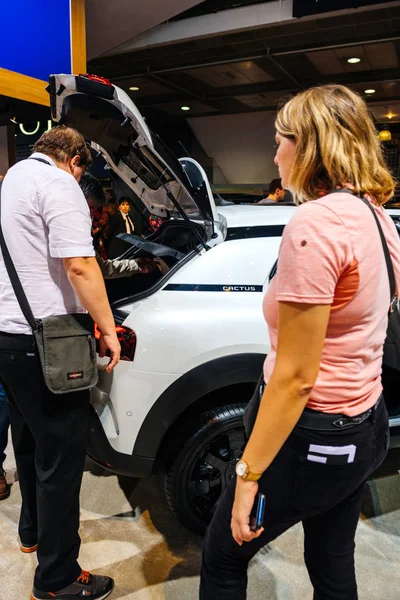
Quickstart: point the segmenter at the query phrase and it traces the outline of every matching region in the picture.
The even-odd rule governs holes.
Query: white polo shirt
[[[1,193],[1,222],[5,240],[35,318],[40,318],[60,314],[87,312],[75,294],[65,272],[62,259],[70,257],[88,257],[95,256],[91,233],[91,219],[88,205],[79,185],[72,175],[57,167],[52,159],[42,153],[34,153],[31,158],[18,163],[9,170],[4,178]],[[10,282],[0,249],[0,332],[30,334],[31,330],[22,313]],[[50,165],[31,159],[37,157],[48,161]]]

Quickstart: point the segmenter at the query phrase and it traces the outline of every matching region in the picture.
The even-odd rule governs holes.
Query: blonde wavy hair
[[[331,84],[312,88],[302,92],[289,100],[278,112],[275,124],[277,132],[282,136],[296,141],[296,146],[294,162],[289,178],[288,187],[292,192],[296,203],[313,200],[338,186],[351,183],[357,193],[369,194],[378,204],[383,204],[391,198],[394,192],[395,182],[384,161],[382,150],[373,121],[363,100],[359,95],[344,86]]]

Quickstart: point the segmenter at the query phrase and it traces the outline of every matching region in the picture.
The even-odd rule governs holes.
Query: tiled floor
[[[156,481],[142,481],[137,486],[135,481],[106,474],[89,463],[84,475],[81,499],[81,563],[83,568],[114,576],[117,587],[110,598],[114,600],[196,600],[200,562],[201,539],[190,533],[172,517],[162,498]],[[356,557],[360,600],[400,600],[400,477],[397,470],[400,466],[400,452],[392,451],[381,473],[369,485],[364,504],[364,516],[358,528]],[[302,527],[295,527],[260,553],[251,564],[248,600],[311,600],[312,594],[302,557]],[[36,561],[35,555],[23,555],[19,550],[17,542],[17,523],[20,504],[20,496],[12,451],[9,446],[6,466],[10,482],[15,480],[10,498],[0,503],[0,600],[28,600]]]

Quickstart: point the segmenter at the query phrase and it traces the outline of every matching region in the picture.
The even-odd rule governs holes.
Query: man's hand
[[[120,359],[120,355],[121,349],[116,333],[105,335],[101,334],[99,342],[99,355],[102,359],[106,354],[108,349],[110,353],[110,359],[109,363],[106,368],[106,372],[110,373],[118,363]]]
[[[250,526],[250,516],[258,490],[258,483],[253,481],[246,481],[238,477],[237,479],[235,497],[232,513],[231,526],[232,534],[235,541],[241,546],[243,542],[249,542],[259,537],[264,530],[264,527],[255,532],[251,531]]]
[[[153,259],[147,258],[137,258],[136,261],[140,269],[140,272],[144,274],[148,274],[153,272],[156,268],[156,264]]]

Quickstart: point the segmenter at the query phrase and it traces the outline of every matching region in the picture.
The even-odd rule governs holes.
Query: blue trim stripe
[[[285,226],[283,225],[267,225],[263,226],[258,226],[240,227],[228,228],[227,236],[225,241],[231,241],[241,239],[245,239],[277,237],[281,237],[283,233]]]
[[[230,293],[228,292],[239,293],[260,293],[264,290],[262,285],[233,285],[229,284],[223,285],[201,284],[168,284],[164,289],[164,291],[176,291],[199,292],[223,292]]]

